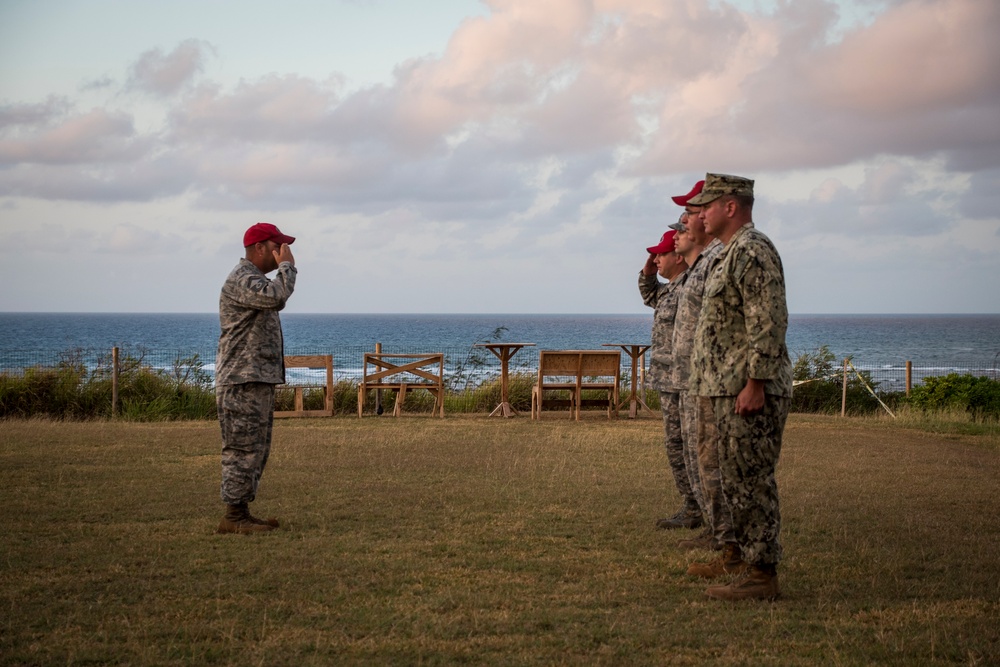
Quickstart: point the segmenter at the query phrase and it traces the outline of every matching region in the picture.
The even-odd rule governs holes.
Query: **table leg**
[[[512,406],[509,401],[509,359],[521,348],[503,348],[498,351],[490,349],[501,361],[501,402],[490,414],[490,416],[498,415],[504,417],[512,417],[519,414]]]

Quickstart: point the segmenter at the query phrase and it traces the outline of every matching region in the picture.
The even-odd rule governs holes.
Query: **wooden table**
[[[509,361],[521,348],[536,345],[532,343],[482,343],[474,346],[488,348],[501,362],[501,402],[490,414],[490,416],[499,415],[505,417],[511,417],[518,414],[509,401]]]
[[[631,359],[631,381],[629,395],[628,399],[622,402],[617,408],[622,409],[627,403],[629,406],[629,418],[636,418],[640,406],[646,409],[651,415],[657,416],[645,403],[638,391],[638,361],[652,345],[648,344],[604,343],[603,346],[612,347],[620,347]]]

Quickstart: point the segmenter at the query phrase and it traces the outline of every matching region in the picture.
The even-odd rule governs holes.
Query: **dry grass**
[[[538,422],[467,417],[344,418],[278,422],[272,457],[255,510],[284,519],[282,530],[255,537],[213,535],[219,517],[217,425],[206,422],[155,424],[6,421],[0,433],[0,485],[5,519],[0,565],[0,664],[719,664],[724,665],[997,664],[1000,657],[1000,441],[996,436],[943,435],[891,427],[882,422],[792,415],[779,474],[784,516],[783,599],[776,603],[720,604],[703,598],[704,584],[683,575],[687,562],[710,554],[683,554],[673,547],[681,535],[654,530],[654,520],[674,506],[657,420],[607,422],[594,413],[578,424],[555,413]]]

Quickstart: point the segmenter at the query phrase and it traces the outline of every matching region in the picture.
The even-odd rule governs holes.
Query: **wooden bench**
[[[580,420],[581,406],[586,405],[601,405],[607,407],[608,418],[617,417],[618,396],[621,367],[620,351],[596,350],[574,350],[546,351],[539,352],[538,379],[532,390],[532,419],[539,419],[545,405],[568,405],[576,420]],[[545,399],[545,391],[569,391],[570,399]],[[606,391],[606,399],[583,399],[583,391]]]
[[[362,378],[358,390],[358,417],[362,417],[366,393],[370,390],[388,390],[396,392],[393,416],[400,416],[407,391],[414,389],[423,389],[429,391],[434,397],[435,401],[432,415],[444,416],[444,353],[410,354],[365,353]]]
[[[316,410],[304,410],[304,390],[320,388],[320,385],[303,385],[287,384],[282,387],[294,389],[294,406],[292,410],[274,411],[274,417],[278,418],[291,417],[317,417],[334,415],[333,400],[333,366],[332,355],[289,355],[284,357],[285,368],[325,369],[326,373],[325,384],[322,388],[324,393],[324,408]]]

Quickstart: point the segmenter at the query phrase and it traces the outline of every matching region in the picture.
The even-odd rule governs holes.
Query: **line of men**
[[[783,268],[774,244],[752,223],[754,181],[743,177],[710,173],[687,194],[671,198],[685,210],[655,246],[647,248],[648,256],[639,276],[639,290],[644,303],[654,309],[649,384],[660,393],[668,461],[684,505],[672,516],[656,521],[659,529],[705,528],[698,536],[677,543],[682,550],[707,549],[721,552],[713,561],[692,563],[686,573],[709,580],[735,574],[729,582],[708,587],[705,595],[718,600],[776,599],[780,594],[776,567],[781,559],[779,499],[775,476],[791,396],[792,368],[785,341],[788,320]]]

